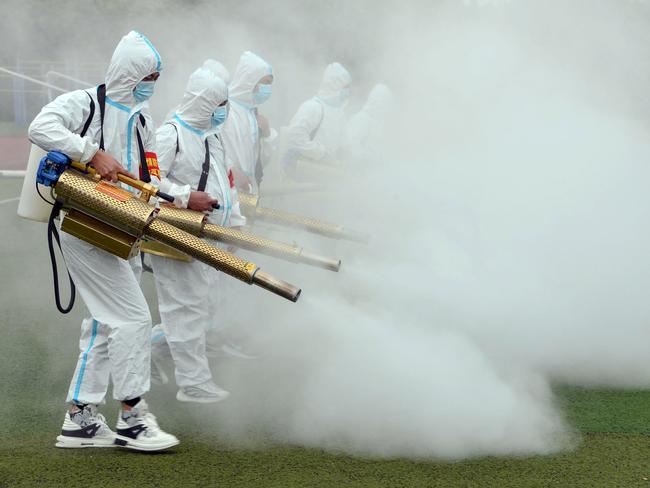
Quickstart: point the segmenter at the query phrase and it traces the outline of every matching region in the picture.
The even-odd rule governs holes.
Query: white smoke
[[[369,246],[329,242],[297,233],[290,236],[304,246],[344,259],[339,275],[255,257],[269,272],[302,286],[303,298],[295,305],[236,283],[228,287],[222,320],[231,324],[247,346],[262,352],[262,358],[248,363],[218,362],[215,379],[234,394],[214,410],[216,431],[237,440],[257,431],[278,441],[362,455],[456,458],[485,455],[549,453],[572,445],[573,435],[554,403],[552,382],[644,388],[650,384],[647,354],[649,309],[645,294],[650,284],[647,183],[650,179],[646,84],[650,74],[647,59],[649,6],[612,0],[598,2],[513,0],[498,2],[353,2],[306,8],[299,2],[196,4],[188,8],[153,1],[142,25],[132,25],[130,5],[117,3],[115,20],[105,20],[117,34],[100,48],[104,60],[121,34],[137,27],[150,37],[168,64],[151,107],[159,119],[179,100],[187,75],[207,57],[220,59],[233,70],[240,51],[256,50],[275,66],[274,98],[264,108],[277,126],[287,122],[301,101],[315,93],[323,66],[336,59],[347,65],[355,78],[353,109],[361,105],[368,88],[378,81],[388,83],[399,101],[379,162],[348,162],[345,178],[335,180],[333,194],[277,199],[274,205],[359,228],[373,235]],[[64,47],[66,52],[82,49],[77,41]]]

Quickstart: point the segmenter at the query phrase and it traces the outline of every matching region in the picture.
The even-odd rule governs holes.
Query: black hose
[[[140,255],[142,268],[144,272],[154,273],[153,269],[145,262],[145,253],[141,251]]]
[[[56,259],[52,236],[56,241],[59,248],[61,250],[60,238],[54,220],[59,214],[62,204],[59,202],[55,202],[52,209],[48,222],[48,245],[51,261],[53,277],[55,300],[56,307],[61,313],[66,314],[70,312],[74,305],[76,294],[76,288],[69,271],[67,271],[70,285],[70,300],[67,306],[64,308],[61,303],[58,274]]]

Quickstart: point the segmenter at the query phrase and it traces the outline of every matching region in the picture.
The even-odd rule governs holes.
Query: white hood
[[[367,114],[375,118],[380,118],[389,111],[394,101],[394,96],[390,89],[385,84],[377,84],[372,89],[369,94],[363,109]]]
[[[135,31],[131,31],[120,40],[112,56],[105,78],[107,90],[106,94],[112,100],[129,106],[134,104],[133,89],[142,79],[162,69],[160,55],[147,38],[143,35]]]
[[[203,67],[210,70],[220,78],[223,80],[226,85],[229,85],[231,80],[230,74],[227,68],[223,64],[216,60],[212,59],[208,59],[203,63]]]
[[[263,77],[273,74],[271,65],[260,57],[249,51],[247,51],[242,54],[231,83],[229,91],[230,93],[230,98],[249,106],[255,106],[253,94],[253,89]]]
[[[175,113],[184,121],[193,127],[200,130],[206,130],[211,128],[211,118],[214,112],[221,103],[228,99],[228,89],[223,81],[212,71],[202,66],[192,73],[189,78],[183,98]]]
[[[340,63],[336,62],[328,65],[324,72],[318,96],[326,100],[337,97],[342,89],[351,83],[351,75]]]

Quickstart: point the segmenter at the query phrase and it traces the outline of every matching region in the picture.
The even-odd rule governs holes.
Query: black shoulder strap
[[[140,180],[146,183],[151,183],[151,179],[148,168],[145,151],[142,139],[139,131],[136,126],[136,132],[139,151],[140,157]],[[140,114],[140,121],[143,127],[145,126],[144,118],[142,114]]]
[[[210,158],[208,138],[205,138],[205,157],[202,169],[200,180],[198,184],[197,191],[201,191],[201,192],[205,191],[208,176],[210,167]]]
[[[316,135],[322,124],[324,117],[324,112],[325,110],[322,104],[323,103],[317,102],[321,108],[321,116],[319,121],[316,127],[311,131],[310,136],[310,142],[311,140],[312,142]]]
[[[171,123],[172,122],[167,122],[167,124],[171,125],[174,129],[176,133],[176,147],[175,154],[178,154],[179,152],[179,141],[178,130],[175,124]]]
[[[105,149],[104,145],[104,141],[103,126],[105,110],[106,88],[106,84],[102,84],[97,87],[97,96],[100,109],[100,118],[101,122],[100,131],[100,149],[103,150]]]
[[[90,100],[90,113],[84,125],[81,133],[80,134],[81,138],[85,136],[89,128],[94,116],[95,112],[95,104],[93,99],[91,95],[87,92],[86,92]]]
[[[48,246],[50,255],[53,277],[54,285],[55,303],[57,308],[61,313],[66,314],[71,311],[74,305],[76,294],[76,289],[75,284],[68,270],[67,272],[69,280],[70,292],[70,299],[67,306],[64,307],[61,302],[59,285],[58,272],[54,246],[53,242],[56,242],[61,252],[61,246],[58,231],[54,221],[57,218],[62,207],[62,203],[56,201],[53,207],[48,220]]]

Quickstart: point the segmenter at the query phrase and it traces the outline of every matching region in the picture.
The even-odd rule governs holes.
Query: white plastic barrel
[[[41,222],[47,222],[52,208],[51,206],[41,199],[36,190],[36,175],[40,161],[47,153],[36,145],[32,144],[17,211],[19,216],[28,219]],[[41,194],[48,199],[50,192],[48,187],[41,187]]]

